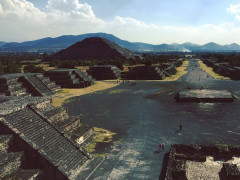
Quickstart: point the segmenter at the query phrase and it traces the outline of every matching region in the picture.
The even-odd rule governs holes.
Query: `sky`
[[[209,42],[215,42],[219,44],[227,44],[236,43],[240,44],[240,0],[0,0],[0,41],[13,42],[19,42],[40,39],[46,37],[55,37],[63,35],[76,35],[88,33],[104,32],[132,42],[142,42],[154,44],[173,43],[181,43],[190,42],[198,44],[205,44]]]

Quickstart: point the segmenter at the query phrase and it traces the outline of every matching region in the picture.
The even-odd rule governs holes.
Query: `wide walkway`
[[[153,153],[158,149],[158,144],[162,142],[166,143],[166,148],[165,152],[170,149],[171,144],[190,144],[194,143],[206,145],[207,144],[239,144],[240,134],[240,126],[239,122],[240,110],[240,104],[238,100],[233,103],[223,104],[176,103],[174,99],[175,94],[180,90],[190,88],[225,89],[240,97],[240,84],[238,81],[222,80],[215,80],[200,68],[197,60],[189,62],[188,73],[175,82],[137,82],[136,86],[123,85],[107,90],[72,98],[70,102],[65,105],[71,115],[76,115],[83,114],[83,121],[89,124],[104,128],[117,133],[121,143],[114,143],[112,149],[108,156],[90,175],[89,179],[151,179],[151,180],[158,179],[160,174],[164,152],[157,154]],[[178,132],[180,122],[183,127],[182,132]]]

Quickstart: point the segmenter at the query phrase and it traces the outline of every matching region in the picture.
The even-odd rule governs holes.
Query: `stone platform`
[[[80,117],[69,116],[66,109],[53,107],[50,97],[14,97],[0,96],[0,179],[34,179],[55,180],[76,179],[82,169],[82,166],[88,164],[92,156],[84,150],[82,145],[93,133],[93,127],[86,124],[82,123]],[[30,178],[21,178],[24,175]]]
[[[44,73],[44,75],[50,78],[50,80],[56,82],[57,85],[61,86],[61,88],[82,88],[87,87],[93,84],[93,80],[92,77],[78,69],[53,69],[55,70],[51,70]]]
[[[240,147],[234,146],[226,146],[228,145],[220,146],[208,146],[188,145],[176,144],[172,145],[167,159],[167,166],[166,171],[165,180],[175,180],[179,179],[184,180],[209,179],[220,180],[235,180],[240,179],[240,157],[239,159],[240,151]]]
[[[184,90],[179,92],[175,97],[177,102],[199,102],[197,103],[204,102],[208,103],[223,102],[233,102],[234,99],[230,92],[229,92],[226,90],[214,90],[200,89],[196,89],[194,90]]]

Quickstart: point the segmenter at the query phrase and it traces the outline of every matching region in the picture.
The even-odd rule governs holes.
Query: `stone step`
[[[73,131],[75,129],[81,126],[81,121],[79,117],[70,117],[68,118],[63,121],[55,123],[54,124],[60,128],[65,132]]]
[[[9,91],[9,95],[12,96],[21,96],[27,94],[27,90],[25,88],[21,88],[21,89],[14,91]],[[7,95],[8,95],[8,94],[7,93]]]
[[[65,121],[63,120],[69,118],[69,117],[66,110],[62,108],[55,108],[48,110],[44,112],[44,115],[50,118],[48,119],[52,122],[58,122]]]
[[[94,133],[93,128],[94,127],[85,124],[81,124],[81,126],[76,129],[69,134],[72,140],[73,140],[79,144],[79,145],[83,143],[85,141]]]
[[[12,135],[8,134],[10,135],[0,135],[0,151],[3,152],[7,153],[7,152],[9,148],[9,144],[12,138]]]
[[[1,153],[0,156],[0,179],[4,178],[6,176],[15,172],[19,171],[20,167],[21,166],[24,154],[24,152],[18,152],[14,153]]]
[[[41,171],[36,169],[32,169],[34,170],[20,170],[10,175],[4,177],[2,180],[35,180],[39,179],[40,174],[41,176]]]

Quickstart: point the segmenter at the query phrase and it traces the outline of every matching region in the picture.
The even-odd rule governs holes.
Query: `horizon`
[[[95,0],[41,0],[2,0],[0,3],[0,40],[6,42],[22,42],[35,40],[50,37],[54,38],[64,35],[77,35],[89,33],[103,32],[108,34],[112,34],[120,39],[132,42],[142,42],[156,45],[163,44],[171,44],[175,43],[182,44],[188,42],[195,44],[202,45],[212,42],[222,45],[228,45],[234,43],[240,44],[240,3],[236,0],[213,0],[210,2],[206,0],[184,0],[180,2],[176,0],[163,1],[151,0],[143,0],[140,2],[136,0],[116,0],[113,2],[109,0],[93,1]]]
[[[127,40],[128,39],[122,39],[118,37],[113,34],[106,33],[102,32],[98,32],[94,33],[87,33],[74,35],[72,34],[67,34],[54,37],[44,37],[37,39],[30,40],[17,42],[18,41],[13,42],[12,40],[12,42],[8,42],[0,40],[0,42],[11,43],[23,43],[29,41],[35,41],[48,38],[53,38],[51,39],[58,38],[64,36],[77,36],[87,34],[106,34],[115,36],[115,37],[120,39],[124,41],[127,41],[131,43],[144,43],[146,42],[135,41],[135,42]],[[171,43],[167,43],[155,44],[147,43],[145,44],[157,45],[161,45],[165,44],[170,45],[182,45],[188,43],[195,45],[197,45],[202,46],[207,44],[214,43],[218,45],[221,45],[222,46],[235,44],[240,45],[240,43],[235,43],[235,42],[227,44],[221,44],[214,42],[208,42],[203,44],[199,44],[192,42],[187,42],[179,43],[173,42]]]

